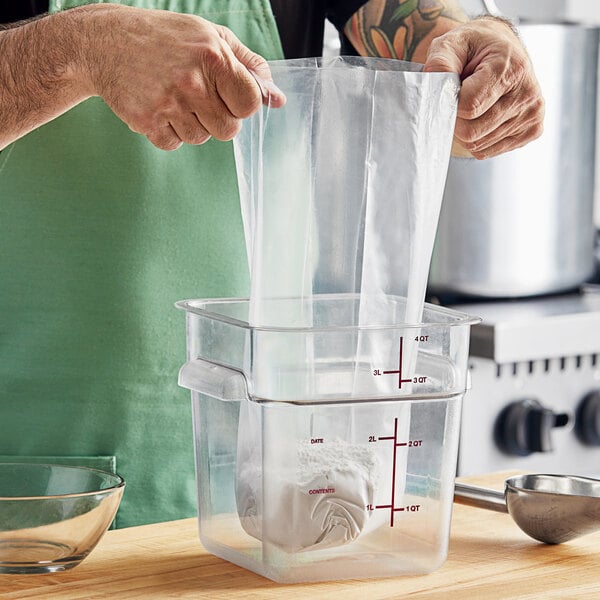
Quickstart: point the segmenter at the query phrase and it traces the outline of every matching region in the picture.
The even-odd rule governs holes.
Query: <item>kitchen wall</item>
[[[539,20],[563,20],[582,21],[596,24],[600,22],[600,3],[596,0],[496,0],[496,4],[500,11],[510,17]],[[477,14],[481,12],[482,1],[478,0],[462,0],[462,4],[470,14]]]
[[[566,13],[566,18],[571,20],[587,22],[595,24],[600,24],[600,3],[596,0],[570,0],[567,2]]]
[[[553,19],[558,15],[562,16],[565,6],[567,0],[497,0],[496,4],[499,10],[507,16],[514,18],[514,17],[544,19]],[[461,3],[464,8],[469,14],[474,15],[481,14],[483,12],[483,3],[479,0],[462,0]],[[587,0],[591,3],[596,0]]]
[[[565,0],[500,0],[497,4],[501,11],[523,18],[548,19],[554,18],[564,10]]]

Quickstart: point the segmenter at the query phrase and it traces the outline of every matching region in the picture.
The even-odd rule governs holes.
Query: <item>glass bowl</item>
[[[125,482],[119,475],[84,467],[18,463],[0,463],[0,573],[43,573],[61,571],[75,567],[91,552],[113,521],[122,497]]]

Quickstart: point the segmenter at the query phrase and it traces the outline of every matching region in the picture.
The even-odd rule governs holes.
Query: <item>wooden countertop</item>
[[[86,560],[72,571],[41,575],[0,575],[0,596],[1,600],[31,598],[81,600],[105,598],[123,599],[140,598],[145,599],[188,598],[212,600],[309,598],[378,600],[382,599],[413,598],[507,599],[600,598],[600,532],[557,546],[548,546],[536,542],[521,532],[508,515],[454,504],[448,561],[439,570],[429,575],[307,584],[278,584],[207,553],[198,541],[195,518],[184,520],[109,531]],[[462,479],[468,482],[501,489],[506,473]]]

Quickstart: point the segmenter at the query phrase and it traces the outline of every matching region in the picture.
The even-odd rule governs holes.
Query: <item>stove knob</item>
[[[585,444],[595,446],[600,446],[600,390],[587,394],[578,406],[576,413],[575,431],[578,438]]]
[[[494,433],[496,443],[501,450],[507,454],[518,456],[527,456],[536,452],[549,452],[553,451],[551,439],[551,429],[558,427],[564,427],[570,420],[569,415],[565,413],[555,413],[550,409],[545,407],[538,401],[534,399],[524,399],[510,404],[504,408],[497,418]]]

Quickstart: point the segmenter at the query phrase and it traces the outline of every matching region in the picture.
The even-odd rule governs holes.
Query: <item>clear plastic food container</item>
[[[192,392],[199,512],[199,534],[204,547],[215,555],[279,582],[301,582],[428,573],[442,565],[447,554],[459,431],[461,401],[467,387],[469,330],[476,319],[449,309],[425,305],[422,324],[358,327],[358,295],[319,295],[310,303],[311,327],[253,327],[248,324],[249,301],[240,299],[183,301],[177,305],[187,313],[188,362],[181,369],[179,383]],[[273,310],[284,313],[288,302],[297,310],[297,302],[273,299]],[[388,307],[403,312],[402,298],[389,298]]]

